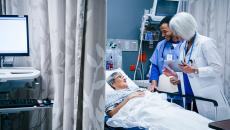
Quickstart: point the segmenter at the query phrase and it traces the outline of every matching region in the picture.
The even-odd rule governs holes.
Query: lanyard
[[[189,60],[190,61],[193,50],[195,38],[196,36],[196,32],[194,36],[192,39],[192,46],[191,50],[188,61],[186,62],[186,53],[185,55],[187,46],[184,47],[184,59],[186,63],[189,64]],[[189,50],[188,49],[188,51],[189,51]]]
[[[177,47],[173,47],[173,45],[172,44],[174,44],[168,41],[166,41],[166,43],[164,45],[161,56],[163,60],[164,58],[164,53],[166,46],[168,43],[172,45],[171,46],[170,50],[171,48],[171,52],[173,49],[172,48],[176,49],[175,48]],[[179,44],[178,42],[177,44]],[[181,45],[181,44],[180,43],[180,45]]]
[[[164,60],[164,52],[166,45],[168,42],[167,40],[166,43],[164,45],[162,52],[162,56],[161,56]]]

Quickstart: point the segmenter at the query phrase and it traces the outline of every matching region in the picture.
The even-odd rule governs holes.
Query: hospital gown
[[[139,91],[144,91],[147,89],[139,88],[134,88],[130,87],[130,88],[119,90],[113,91],[108,94],[106,94],[105,101],[106,102],[105,105],[105,112],[107,113],[117,106],[119,104],[129,95],[134,92]]]

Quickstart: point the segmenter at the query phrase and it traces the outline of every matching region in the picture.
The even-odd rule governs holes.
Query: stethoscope
[[[191,51],[189,55],[189,58],[186,62],[186,55],[189,51],[187,48],[188,44],[187,43],[184,47],[184,53],[183,54],[184,58],[184,62],[188,64],[189,64],[189,61],[192,65],[193,61],[192,59],[191,61],[191,56],[193,51],[195,39],[196,37],[196,32],[195,34],[192,38],[192,46]]]

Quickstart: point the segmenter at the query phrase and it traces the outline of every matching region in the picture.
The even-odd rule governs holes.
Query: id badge
[[[167,54],[166,60],[173,60],[173,55],[171,54]]]

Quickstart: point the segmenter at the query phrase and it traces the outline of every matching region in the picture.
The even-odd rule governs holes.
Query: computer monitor
[[[0,56],[29,56],[29,40],[28,21],[28,16],[8,15],[0,15]]]
[[[160,21],[166,16],[171,16],[175,14],[179,11],[180,0],[154,0],[153,5],[152,11],[151,13],[151,17],[153,21]]]

